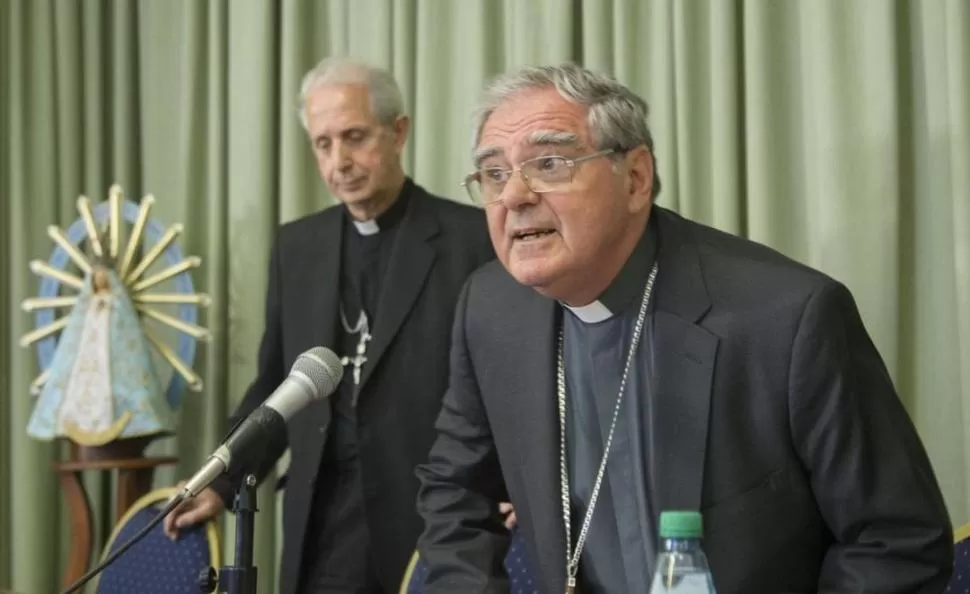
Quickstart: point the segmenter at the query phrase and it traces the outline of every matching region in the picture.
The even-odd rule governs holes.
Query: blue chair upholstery
[[[510,582],[510,594],[539,594],[538,586],[533,577],[533,573],[527,558],[524,540],[518,529],[513,529],[510,547],[505,560],[505,566]],[[400,594],[422,594],[422,589],[427,571],[427,568],[420,559],[417,551],[415,551],[401,584]]]
[[[945,592],[948,594],[970,594],[970,522],[955,530],[955,541],[954,570],[948,586]]]
[[[98,579],[97,594],[196,594],[200,591],[198,579],[202,570],[210,566],[220,569],[218,535],[214,521],[181,531],[178,540],[174,543],[164,534],[161,522],[140,541],[134,545],[104,570]],[[125,514],[117,524],[105,548],[102,559],[116,550],[153,520],[175,492],[174,487],[154,491],[139,499]]]

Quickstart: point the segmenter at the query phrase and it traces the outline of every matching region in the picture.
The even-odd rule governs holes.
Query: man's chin
[[[553,283],[556,277],[548,262],[540,262],[538,258],[525,262],[511,262],[507,268],[515,280],[521,284],[535,289],[544,295],[543,289]]]
[[[365,205],[373,199],[373,192],[371,192],[370,188],[365,186],[353,191],[348,191],[342,190],[339,192],[335,192],[335,197],[341,202],[347,205]]]

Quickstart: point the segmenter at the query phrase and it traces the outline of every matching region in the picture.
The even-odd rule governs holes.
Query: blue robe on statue
[[[89,274],[58,343],[44,384],[28,424],[27,432],[32,437],[45,441],[65,436],[80,445],[97,446],[119,439],[170,433],[175,429],[175,418],[154,368],[148,342],[142,331],[139,318],[123,284],[114,270],[101,269]]]

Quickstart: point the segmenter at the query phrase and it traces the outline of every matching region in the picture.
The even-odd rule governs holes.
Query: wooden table
[[[123,514],[141,497],[150,491],[155,467],[177,463],[178,459],[174,457],[146,457],[115,459],[81,460],[73,460],[54,464],[68,506],[71,540],[67,566],[62,581],[65,589],[86,573],[90,565],[93,545],[93,522],[90,502],[82,480],[82,473],[87,470],[118,471],[115,493],[115,517],[112,525],[117,524]]]

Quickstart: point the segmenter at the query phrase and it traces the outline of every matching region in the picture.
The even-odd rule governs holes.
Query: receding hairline
[[[524,94],[541,93],[548,93],[553,94],[566,103],[579,108],[583,110],[582,120],[588,125],[591,105],[578,101],[558,86],[555,81],[520,81],[523,83],[510,88],[503,87],[504,78],[499,78],[487,86],[477,108],[473,114],[472,120],[477,126],[474,135],[476,146],[480,144],[483,133],[488,122],[499,108],[514,102]],[[536,132],[556,133],[562,130],[549,129]],[[477,151],[477,147],[472,147],[473,158]]]
[[[302,77],[300,85],[298,113],[303,127],[307,128],[306,114],[310,95],[321,89],[345,86],[364,86],[366,96],[374,116],[383,124],[391,124],[406,113],[402,94],[399,85],[391,72],[367,62],[350,58],[333,56],[322,60]]]
[[[310,86],[305,90],[304,103],[301,110],[306,114],[310,114],[311,97],[320,91],[338,89],[342,87],[348,87],[359,90],[362,90],[369,109],[373,111],[374,107],[372,93],[370,86],[367,82],[350,82],[342,80],[329,81],[324,80]]]

